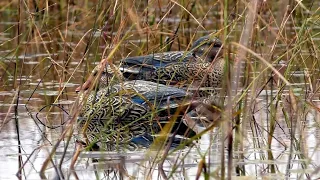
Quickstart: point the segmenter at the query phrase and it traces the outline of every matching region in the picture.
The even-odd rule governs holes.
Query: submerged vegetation
[[[70,179],[114,178],[151,179],[229,179],[239,176],[254,178],[266,177],[284,179],[284,178],[315,179],[320,177],[318,157],[320,153],[319,142],[319,95],[320,15],[319,2],[310,0],[303,1],[289,0],[250,0],[246,1],[234,0],[186,0],[126,1],[122,0],[68,1],[44,0],[24,1],[13,1],[1,0],[0,5],[0,115],[1,119],[0,134],[1,164],[9,164],[6,166],[0,165],[0,178],[11,178],[15,175],[20,179],[51,178]],[[187,51],[194,50],[193,41],[205,35],[220,39],[223,47],[218,53],[225,63],[221,88],[221,98],[214,99],[209,115],[203,115],[212,121],[197,129],[193,129],[195,134],[177,143],[168,136],[175,121],[184,118],[189,124],[195,121],[183,115],[193,109],[170,107],[163,102],[161,108],[169,111],[168,123],[159,129],[148,148],[118,153],[114,151],[92,151],[94,142],[87,147],[78,147],[74,136],[78,131],[77,126],[82,107],[86,102],[87,95],[82,92],[78,94],[74,91],[87,80],[92,69],[100,63],[105,65],[106,61],[116,70],[121,70],[123,58],[173,51]],[[149,108],[149,113],[142,118],[152,120],[156,119],[159,109]],[[108,129],[108,133],[120,133],[120,128]],[[172,140],[175,147],[168,146],[166,139]],[[119,135],[112,143],[121,144]],[[124,93],[121,89],[116,96],[121,98]],[[150,103],[155,106],[157,102],[153,98]],[[94,93],[97,88],[93,85],[90,89]],[[172,108],[181,112],[169,112]],[[169,77],[172,81],[176,73]],[[204,105],[194,109],[204,109]]]

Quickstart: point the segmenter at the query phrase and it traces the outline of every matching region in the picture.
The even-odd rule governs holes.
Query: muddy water
[[[44,161],[63,132],[64,126],[53,129],[47,128],[42,124],[55,127],[68,121],[68,114],[77,96],[74,89],[81,84],[88,73],[100,60],[104,50],[108,53],[116,45],[109,43],[103,43],[100,31],[94,31],[84,36],[93,26],[90,21],[87,25],[80,26],[77,21],[68,23],[70,30],[65,32],[64,26],[60,26],[58,19],[53,18],[48,20],[48,28],[43,26],[42,40],[35,30],[27,34],[27,21],[19,24],[23,31],[22,35],[30,35],[32,39],[25,36],[18,36],[18,23],[8,15],[16,15],[14,11],[2,12],[2,17],[7,17],[0,24],[0,77],[1,82],[0,97],[0,179],[13,179],[22,165],[24,170],[22,176],[27,179],[39,179],[39,172]],[[314,178],[320,177],[317,169],[320,164],[319,133],[319,114],[317,109],[300,106],[301,116],[295,128],[291,128],[282,112],[282,106],[278,106],[275,115],[270,112],[270,101],[276,96],[277,91],[265,90],[254,100],[256,105],[253,109],[254,115],[248,118],[243,141],[243,152],[234,148],[233,161],[235,166],[232,172],[234,176],[243,173],[236,171],[236,167],[242,167],[246,175],[254,178],[268,177],[276,179],[283,179],[289,174],[291,179],[308,178],[310,174]],[[142,179],[147,176],[153,179],[160,178],[158,164],[153,163],[157,153],[152,151],[143,150],[121,154],[113,152],[82,152],[76,167],[75,172],[80,179],[101,179],[105,177],[126,178],[130,177]],[[219,178],[218,174],[221,168],[221,152],[223,148],[227,159],[227,147],[222,147],[220,129],[216,129],[206,134],[198,141],[194,147],[180,150],[169,155],[163,165],[163,169],[167,176],[176,179],[194,179],[203,158],[213,177]],[[114,56],[115,61],[123,57],[162,51],[166,50],[159,47],[160,41],[153,36],[140,36],[138,30],[131,30],[129,25],[125,30],[131,32],[131,36],[124,42]],[[197,37],[217,30],[219,19],[218,12],[208,10],[208,16],[202,24],[207,28],[197,30],[197,23],[192,20],[183,22],[183,28],[177,30],[179,39],[174,41],[171,50],[186,49],[190,35],[196,33]],[[62,164],[62,173],[66,179],[70,173],[69,165],[75,149],[73,138],[65,153],[64,150],[67,145],[67,141],[62,141],[55,155],[52,159],[54,164],[59,164],[63,154],[66,155]],[[165,26],[162,30],[172,34],[180,21],[177,11],[175,7],[171,14],[162,20]],[[304,102],[305,83],[299,79],[306,74],[307,70],[301,71],[296,71],[294,75],[296,95],[302,97],[299,101]],[[270,149],[267,146],[269,127],[271,119],[277,120]],[[48,178],[55,178],[57,171],[50,164],[46,174]],[[295,136],[300,142],[299,147],[293,147],[291,133],[295,129]],[[102,158],[106,159],[98,162],[92,162],[92,158]],[[287,45],[280,45],[276,47],[279,52]],[[160,34],[164,42],[167,33]],[[149,8],[150,12],[158,13],[155,9]],[[159,22],[162,18],[155,17],[155,21]],[[315,42],[319,42],[320,38],[315,37]],[[51,106],[51,104],[59,105],[60,108]],[[81,28],[73,28],[73,23]],[[318,101],[314,100],[316,106],[320,105]],[[292,31],[300,29],[292,27]],[[199,17],[204,16],[199,12]],[[234,34],[231,38],[238,37]]]

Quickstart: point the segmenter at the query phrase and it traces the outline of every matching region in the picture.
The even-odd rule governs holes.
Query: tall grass
[[[16,134],[20,135],[24,122],[18,118],[20,113],[27,110],[16,109],[23,103],[33,115],[40,110],[42,106],[76,99],[75,84],[80,84],[85,81],[93,67],[103,59],[108,58],[112,64],[118,65],[120,59],[130,56],[150,54],[157,52],[188,49],[196,37],[212,33],[224,41],[224,58],[229,64],[224,82],[227,98],[222,113],[221,124],[208,127],[201,135],[210,134],[210,146],[205,150],[198,146],[188,149],[187,154],[192,154],[194,149],[200,159],[196,178],[208,179],[213,178],[230,179],[234,176],[257,176],[277,174],[287,178],[292,177],[294,167],[301,170],[293,177],[312,178],[319,177],[319,169],[313,153],[318,153],[317,148],[319,144],[309,144],[307,135],[311,135],[310,128],[317,134],[319,130],[318,114],[319,68],[319,1],[295,1],[291,0],[275,1],[238,1],[234,0],[200,1],[189,0],[167,1],[134,1],[104,0],[88,1],[84,0],[74,1],[37,0],[31,1],[12,1],[2,0],[0,4],[1,21],[0,30],[0,85],[2,93],[14,89],[14,97],[0,96],[0,103],[10,104],[9,108],[5,106],[0,106],[0,112],[5,114],[1,124],[0,133],[6,133],[5,128],[10,122],[9,115],[16,115]],[[61,133],[59,138],[52,141],[61,143],[66,139],[65,153],[72,137],[73,129],[81,105],[77,99],[75,105],[63,106],[73,112],[67,125],[53,133]],[[162,163],[174,153],[163,147],[159,155],[163,158],[151,160],[151,169],[144,170],[145,176],[151,179],[158,163]],[[172,178],[187,155],[177,153],[182,157],[176,158],[169,173],[160,169],[162,178]],[[41,177],[46,178],[47,165],[53,164],[58,143],[46,150],[50,151],[41,170]],[[280,158],[279,149],[288,152],[285,171],[276,163]],[[23,171],[26,160],[19,156],[19,178],[27,177],[27,172]],[[215,151],[212,144],[219,143],[219,163],[213,159]],[[258,171],[254,173],[246,163],[254,160],[260,160],[255,167]],[[54,124],[57,120],[49,117],[50,113],[58,111],[53,108],[47,108],[47,120]],[[150,165],[148,161],[142,161],[141,167]],[[54,165],[58,169],[62,168],[64,161],[60,160],[60,166]],[[248,153],[248,149],[256,152],[253,157]],[[40,102],[32,101],[33,98],[41,98]],[[52,96],[47,95],[52,91],[56,93]],[[62,114],[59,120],[66,121]],[[31,93],[23,93],[29,90],[35,91]],[[53,130],[45,130],[48,135]],[[310,146],[314,147],[314,151],[309,150]],[[45,95],[41,95],[38,91],[43,91]],[[55,85],[49,85],[50,80]],[[58,175],[63,176],[62,170]],[[45,140],[41,144],[48,144]]]

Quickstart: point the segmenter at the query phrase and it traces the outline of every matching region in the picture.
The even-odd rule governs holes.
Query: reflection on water
[[[247,176],[262,176],[272,178],[284,178],[288,164],[291,168],[292,179],[299,177],[306,178],[303,173],[312,173],[319,164],[320,160],[319,137],[319,133],[318,126],[316,121],[318,113],[313,110],[307,113],[305,121],[301,122],[301,131],[296,131],[296,137],[303,136],[304,140],[300,150],[290,150],[290,129],[288,129],[282,113],[279,111],[276,116],[277,122],[271,149],[274,160],[268,160],[267,135],[268,121],[266,103],[266,96],[262,96],[257,99],[259,103],[257,109],[260,109],[255,114],[255,122],[250,124],[256,126],[257,132],[253,132],[251,128],[248,124],[244,143],[245,145],[243,152],[234,150],[234,165],[244,166]],[[156,179],[160,177],[158,165],[154,159],[160,159],[163,152],[157,152],[142,150],[135,152],[129,152],[121,154],[113,152],[83,152],[80,156],[75,170],[80,179],[90,179],[97,176],[100,178],[114,176],[118,178],[125,177],[129,177],[142,178],[148,176]],[[62,132],[64,128],[58,128],[53,130],[47,129],[34,119],[32,117],[35,111],[28,114],[24,105],[20,105],[18,118],[19,128],[19,136],[22,150],[21,155],[23,160],[26,164],[24,169],[27,177],[31,179],[39,179],[39,171],[43,162]],[[202,156],[205,156],[207,167],[210,167],[210,172],[217,172],[221,167],[221,147],[219,135],[219,129],[204,135],[194,147],[181,150],[169,155],[166,159],[163,165],[163,170],[171,177],[179,179],[187,177],[193,180],[196,176]],[[2,179],[11,178],[17,173],[18,167],[18,140],[16,123],[14,119],[10,118],[7,123],[2,125],[0,147],[1,151],[0,160],[0,173]],[[63,174],[66,176],[70,173],[69,165],[75,149],[74,143],[70,143],[62,165]],[[67,143],[63,141],[52,161],[58,165],[61,158],[64,153],[64,148]],[[58,126],[61,118],[67,119],[66,115],[60,112],[50,113],[49,119],[55,119]],[[51,165],[47,172],[49,178],[56,177],[56,171]],[[271,173],[269,166],[273,166],[276,170],[276,174]],[[6,107],[2,112],[9,108],[9,104],[3,104],[1,108]],[[293,156],[289,163],[288,160],[290,154]],[[67,107],[71,103],[61,103]],[[245,157],[242,159],[236,159],[241,155]],[[1,113],[2,120],[5,116],[5,113]],[[44,117],[46,113],[42,113],[39,117]],[[94,159],[101,159],[97,162],[92,160]],[[39,100],[38,104],[44,103]]]

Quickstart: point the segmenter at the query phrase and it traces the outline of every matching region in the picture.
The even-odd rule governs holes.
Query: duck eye
[[[216,47],[221,47],[223,45],[219,42],[215,42],[213,46]]]

